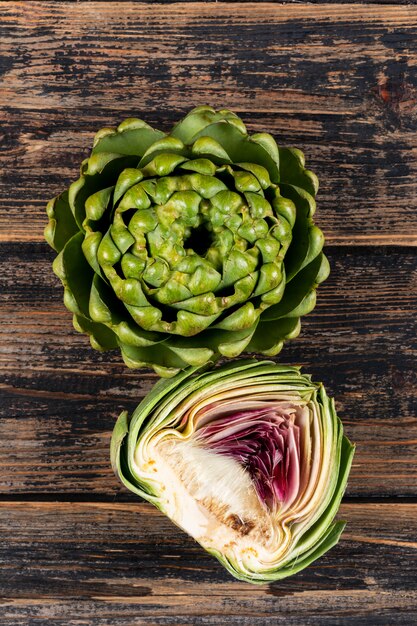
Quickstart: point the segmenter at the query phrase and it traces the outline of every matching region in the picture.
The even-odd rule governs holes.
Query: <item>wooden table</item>
[[[417,624],[417,437],[416,402],[417,87],[417,7],[397,4],[290,4],[218,2],[181,3],[0,1],[2,85],[0,258],[1,302],[1,461],[0,624],[43,625],[235,624],[241,626],[284,624]],[[118,484],[109,467],[109,440],[114,420],[122,408],[133,408],[157,379],[150,371],[127,371],[117,354],[99,354],[91,349],[87,339],[73,331],[69,314],[62,305],[62,288],[50,270],[53,255],[43,240],[44,203],[72,181],[97,129],[136,115],[166,130],[195,104],[226,106],[240,114],[251,130],[272,132],[281,144],[299,146],[321,181],[317,221],[325,231],[332,275],[320,289],[317,307],[304,321],[301,337],[286,346],[279,358],[286,363],[301,363],[334,394],[348,435],[357,443],[357,453],[341,514],[349,523],[340,544],[311,568],[277,585],[254,587],[233,580],[218,564],[147,503],[141,503]]]

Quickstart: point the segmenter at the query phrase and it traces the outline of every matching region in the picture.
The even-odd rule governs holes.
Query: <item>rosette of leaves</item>
[[[345,437],[332,400],[328,398],[322,385],[313,382],[297,368],[251,359],[227,364],[208,372],[195,367],[181,372],[171,379],[159,381],[130,417],[125,412],[121,414],[114,429],[111,447],[112,464],[115,472],[127,488],[153,504],[220,561],[234,577],[253,583],[263,583],[282,579],[303,569],[337,543],[345,523],[333,521],[345,489],[355,447]]]
[[[44,233],[48,242],[58,253],[52,268],[64,284],[64,304],[73,314],[74,328],[89,335],[93,347],[102,350],[119,348],[128,367],[152,366],[160,376],[170,376],[190,365],[198,367],[219,356],[234,357],[245,351],[273,356],[279,352],[285,340],[298,335],[301,316],[311,311],[315,304],[317,285],[328,276],[329,267],[322,252],[323,234],[313,222],[317,177],[305,168],[303,154],[299,150],[279,147],[269,133],[248,134],[242,120],[230,111],[201,106],[193,110],[167,134],[154,129],[140,119],[127,119],[116,129],[104,128],[97,133],[91,155],[82,163],[80,178],[47,205],[49,223]]]

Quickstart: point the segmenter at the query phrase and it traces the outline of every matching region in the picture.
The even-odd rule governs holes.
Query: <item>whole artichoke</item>
[[[262,583],[281,579],[300,571],[338,542],[345,522],[333,522],[345,488],[355,448],[343,434],[343,427],[322,385],[314,383],[297,368],[249,359],[232,363],[209,372],[190,367],[170,380],[159,381],[129,419],[126,412],[121,414],[113,432],[111,454],[114,471],[130,490],[152,503],[216,557],[236,578],[254,583]]]
[[[315,175],[304,168],[304,156],[299,150],[278,147],[271,135],[263,133],[249,136],[242,121],[234,113],[205,106],[194,109],[166,135],[137,119],[127,119],[116,129],[104,128],[97,133],[91,156],[82,163],[80,178],[47,205],[49,223],[44,233],[48,243],[59,253],[52,266],[65,287],[64,303],[74,315],[74,328],[89,335],[94,349],[120,349],[128,367],[152,366],[160,376],[170,376],[189,365],[199,366],[218,356],[235,357],[244,351],[276,355],[286,339],[297,336],[300,328],[299,318],[314,308],[316,286],[328,276],[328,263],[322,252],[323,234],[312,222],[318,183]]]

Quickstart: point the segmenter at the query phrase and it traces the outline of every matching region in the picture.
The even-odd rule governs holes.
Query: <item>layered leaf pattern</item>
[[[102,129],[96,136],[91,156],[83,162],[79,179],[47,206],[49,222],[44,234],[48,242],[58,253],[53,268],[65,287],[64,303],[74,316],[74,328],[89,335],[94,348],[105,350],[119,348],[128,367],[152,366],[161,376],[171,376],[190,365],[198,367],[219,356],[235,357],[244,351],[276,356],[286,339],[298,336],[301,317],[314,308],[316,286],[328,276],[328,263],[322,252],[323,235],[313,222],[317,177],[305,168],[301,151],[278,147],[273,138],[264,132],[249,136],[242,121],[230,111],[198,106],[166,134],[137,119],[127,119],[116,129]]]
[[[300,571],[336,544],[344,527],[344,522],[334,521],[347,481],[355,448],[345,436],[332,399],[328,398],[322,385],[313,382],[297,368],[251,359],[233,362],[210,371],[203,368],[188,368],[169,380],[158,382],[129,419],[126,412],[122,413],[114,429],[111,447],[112,464],[116,474],[127,488],[155,505],[220,561],[234,577],[248,582],[264,583],[281,579]]]

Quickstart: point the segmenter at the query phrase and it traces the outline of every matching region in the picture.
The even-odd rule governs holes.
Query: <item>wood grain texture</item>
[[[276,624],[352,624],[356,625],[381,624],[413,624],[417,618],[417,593],[412,579],[417,575],[417,544],[409,539],[417,534],[417,505],[363,505],[347,504],[342,506],[341,515],[349,523],[339,545],[310,568],[294,577],[275,584],[257,587],[232,580],[221,566],[150,505],[99,503],[94,504],[52,503],[35,504],[7,502],[0,505],[0,559],[4,573],[0,591],[1,612],[5,622],[18,626],[25,624],[71,626],[80,624],[122,626],[154,624],[262,626]]]
[[[285,4],[305,4],[309,5],[322,4],[335,4],[339,5],[348,4],[355,4],[370,5],[374,4],[381,5],[393,5],[393,0],[316,0],[308,0],[308,2],[303,2],[303,0],[285,0]],[[151,4],[155,5],[160,4],[176,4],[191,3],[195,4],[195,0],[142,0],[141,4]],[[204,4],[216,3],[234,4],[232,3],[245,4],[249,4],[260,3],[259,0],[203,0]],[[54,4],[60,3],[68,7],[73,4],[81,2],[85,4],[92,2],[98,4],[97,0],[53,0]],[[417,4],[417,0],[398,0],[398,5],[413,5]],[[116,0],[117,6],[123,3],[132,4],[133,0]],[[0,4],[8,2],[10,5],[10,0],[0,0]],[[100,0],[98,1],[105,2],[110,0]],[[41,2],[44,0],[37,0]],[[46,0],[51,2],[52,0]]]
[[[108,446],[115,418],[124,407],[132,410],[157,379],[149,370],[127,371],[117,353],[98,353],[90,347],[88,339],[72,330],[71,315],[63,308],[61,283],[51,274],[50,262],[53,256],[43,244],[3,244],[0,249],[3,302],[0,306],[0,353],[2,394],[0,432],[1,493],[79,493],[111,496],[122,491],[110,470]],[[320,287],[317,308],[304,320],[301,337],[285,346],[280,358],[283,362],[300,364],[318,380],[324,380],[329,393],[334,394],[348,434],[358,445],[349,487],[349,494],[373,496],[417,495],[417,388],[416,359],[417,257],[413,249],[391,248],[370,254],[367,249],[328,248],[332,271],[331,277]]]
[[[417,244],[417,74],[415,70],[417,42],[417,7],[402,6],[247,3],[206,3],[151,4],[132,2],[81,2],[77,3],[35,2],[2,2],[1,56],[3,121],[0,166],[6,170],[0,185],[0,196],[4,209],[0,217],[0,236],[3,241],[41,241],[45,202],[75,178],[80,160],[87,154],[94,132],[102,126],[115,124],[133,114],[168,130],[171,124],[194,105],[205,103],[232,108],[244,118],[250,129],[271,131],[281,143],[301,147],[321,181],[319,221],[333,244]]]
[[[417,2],[325,3],[184,2],[8,1],[0,0],[0,626],[117,626],[156,625],[271,626],[280,623],[301,626],[384,626],[417,624],[417,373],[416,368],[417,240]],[[256,588],[233,580],[216,562],[158,512],[119,485],[109,466],[109,441],[115,418],[123,408],[132,410],[157,379],[149,370],[128,371],[118,354],[93,352],[87,338],[75,332],[62,302],[62,288],[50,269],[53,254],[42,241],[46,201],[74,180],[96,130],[135,115],[165,130],[193,106],[206,103],[235,110],[253,131],[267,130],[282,144],[299,146],[321,181],[316,218],[326,235],[332,275],[320,288],[316,310],[304,320],[301,337],[286,345],[279,358],[286,363],[301,364],[334,395],[348,435],[358,446],[341,516],[349,522],[340,544],[310,569],[278,584]]]

